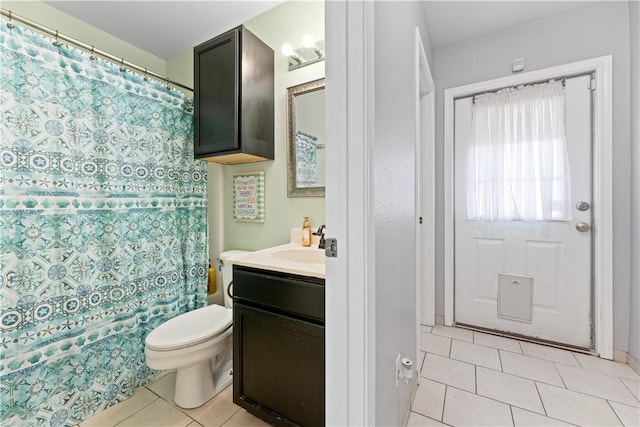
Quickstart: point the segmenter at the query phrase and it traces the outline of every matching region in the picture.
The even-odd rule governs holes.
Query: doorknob
[[[587,202],[581,201],[576,204],[576,209],[580,211],[586,211],[590,208],[590,204]]]
[[[584,222],[578,222],[576,225],[576,230],[578,230],[580,232],[586,232],[590,230],[591,228],[589,224]]]

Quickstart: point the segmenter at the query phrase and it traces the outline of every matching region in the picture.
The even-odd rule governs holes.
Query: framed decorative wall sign
[[[264,222],[265,218],[265,202],[264,179],[264,172],[252,172],[252,173],[233,174],[233,215],[234,219],[239,221],[260,222]]]

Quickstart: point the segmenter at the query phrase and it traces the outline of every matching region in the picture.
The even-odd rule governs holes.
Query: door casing
[[[418,338],[420,324],[431,326],[435,324],[435,308],[433,304],[435,297],[435,147],[435,86],[427,57],[423,46],[419,28],[416,27],[415,41],[416,93],[416,147],[415,151],[416,163],[416,274],[416,296],[418,328]]]
[[[444,90],[444,283],[444,324],[450,326],[454,323],[454,184],[454,100],[480,92],[539,81],[592,72],[597,83],[593,93],[593,224],[593,243],[594,285],[593,299],[594,349],[602,358],[613,359],[613,263],[612,248],[613,244],[612,203],[612,55],[591,59],[448,89]]]
[[[424,48],[419,28],[415,28],[415,61],[416,121],[415,162],[416,212],[415,219],[416,253],[416,360],[420,360],[420,348],[421,324],[432,326],[435,322],[435,308],[432,303],[435,299],[435,149],[435,86],[426,54]]]

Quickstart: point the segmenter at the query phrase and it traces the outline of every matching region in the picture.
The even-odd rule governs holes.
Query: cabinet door
[[[194,155],[232,151],[239,149],[238,127],[239,101],[239,30],[234,30],[197,47],[194,53],[194,83],[195,133]]]
[[[254,413],[277,425],[324,426],[325,387],[324,383],[325,367],[324,328],[318,325],[279,315],[256,308],[236,303],[234,307],[234,402]]]

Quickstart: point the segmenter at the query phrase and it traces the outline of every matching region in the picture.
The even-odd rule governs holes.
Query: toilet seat
[[[194,310],[175,317],[160,325],[156,328],[146,337],[145,344],[150,350],[161,351],[168,351],[193,346],[212,339],[224,333],[232,326],[232,310],[218,305],[211,305],[206,307]]]

